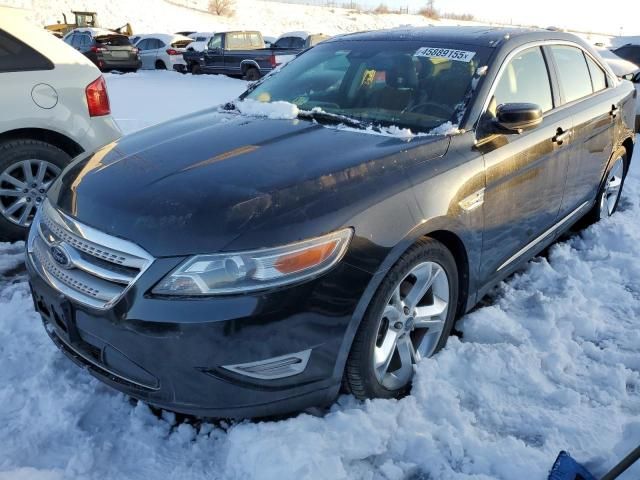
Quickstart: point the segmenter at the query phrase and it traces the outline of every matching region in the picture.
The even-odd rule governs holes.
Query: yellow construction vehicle
[[[75,17],[75,23],[68,23],[65,13],[62,13],[64,23],[59,21],[57,24],[49,25],[45,26],[45,29],[50,30],[55,36],[62,37],[67,33],[76,28],[99,27],[96,12],[76,11],[72,11]],[[108,28],[106,29],[129,36],[133,35],[131,24],[127,23],[124,26],[112,29]]]

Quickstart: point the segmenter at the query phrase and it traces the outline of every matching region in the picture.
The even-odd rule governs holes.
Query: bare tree
[[[432,19],[439,19],[440,17],[438,10],[435,7],[435,0],[428,0],[426,6],[419,10],[419,14]]]
[[[209,0],[208,11],[214,15],[223,16],[231,16],[234,14],[235,0]]]

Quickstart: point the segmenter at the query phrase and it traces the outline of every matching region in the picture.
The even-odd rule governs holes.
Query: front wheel
[[[41,141],[25,139],[0,142],[0,241],[12,241],[19,240],[24,238],[34,216],[36,209],[45,199],[47,190],[72,159],[69,155],[55,146]]]
[[[440,242],[427,238],[419,241],[406,252],[388,273],[371,302],[354,340],[345,371],[345,383],[349,391],[359,398],[391,398],[403,395],[410,387],[416,363],[437,353],[446,343],[454,324],[457,309],[459,292],[457,267],[451,252]]]

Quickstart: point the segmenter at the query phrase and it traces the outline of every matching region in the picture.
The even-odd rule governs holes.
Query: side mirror
[[[510,103],[499,105],[496,111],[496,116],[493,121],[493,125],[497,133],[510,134],[519,134],[525,131],[531,130],[537,127],[542,122],[543,116],[542,110],[537,104],[527,103]]]

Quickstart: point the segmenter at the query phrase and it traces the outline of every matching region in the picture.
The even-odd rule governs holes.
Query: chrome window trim
[[[607,87],[577,100],[557,106],[548,111],[543,113],[543,117],[558,112],[565,108],[573,106],[577,103],[608,91],[616,85],[615,75],[613,75],[611,70],[582,46],[574,42],[566,40],[545,40],[531,42],[518,46],[509,53],[501,64],[489,91],[484,100],[483,106],[479,114],[474,123],[475,137],[476,142],[478,141],[477,134],[479,124],[482,117],[486,112],[504,72],[507,66],[516,55],[526,50],[533,48],[540,48],[546,46],[561,45],[574,47],[580,49],[584,54],[589,56],[595,63],[603,69],[607,76]],[[552,91],[552,79],[549,77],[549,87]]]

